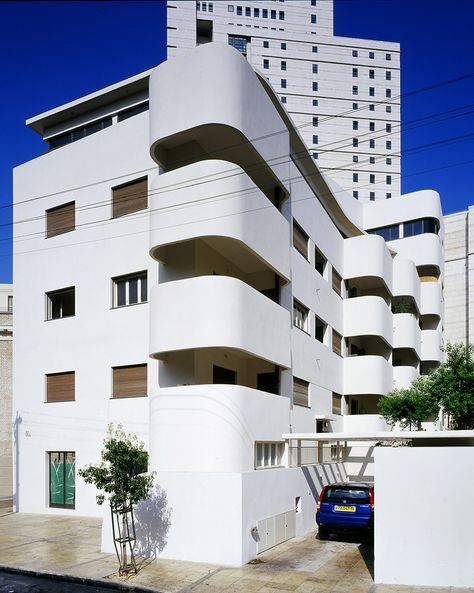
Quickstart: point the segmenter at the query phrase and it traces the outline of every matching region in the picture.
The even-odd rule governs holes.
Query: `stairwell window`
[[[75,286],[62,289],[46,293],[46,320],[51,320],[74,316],[75,314]]]
[[[341,415],[342,413],[342,395],[341,395],[334,392],[332,394],[332,413],[336,415]]]
[[[332,271],[332,287],[335,292],[340,296],[342,296],[341,288],[342,282],[342,278],[335,268],[333,266]]]
[[[315,268],[320,275],[324,277],[326,272],[327,264],[327,260],[321,252],[315,247]]]
[[[308,245],[309,237],[305,232],[295,220],[293,220],[293,246],[308,260]]]
[[[113,308],[137,304],[147,302],[147,271],[143,271],[133,274],[131,274],[118,277],[112,279],[113,287]]]
[[[131,213],[145,209],[148,207],[148,185],[147,178],[144,178],[137,180],[112,188],[112,218],[116,218]]]
[[[326,343],[326,336],[327,324],[319,318],[320,317],[315,316],[315,336],[318,341],[324,344]]]
[[[294,326],[302,330],[307,333],[309,333],[309,310],[303,305],[298,301],[294,298],[293,305],[293,320]]]
[[[283,467],[283,459],[285,448],[285,444],[281,442],[255,442],[255,469],[262,469],[276,467]]]
[[[342,336],[337,332],[333,329],[332,332],[332,348],[333,352],[342,357]]]
[[[299,378],[293,376],[293,404],[306,407],[309,407],[309,382]]]

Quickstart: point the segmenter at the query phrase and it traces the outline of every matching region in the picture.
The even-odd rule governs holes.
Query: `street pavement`
[[[148,588],[156,591],[174,593],[336,593],[473,593],[474,589],[432,588],[373,585],[373,547],[352,538],[342,538],[319,541],[312,532],[302,537],[297,537],[258,556],[255,562],[242,567],[228,567],[209,564],[159,559],[141,560],[139,575],[120,577],[117,573],[117,560],[115,555],[100,552],[101,520],[81,517],[17,513],[0,516],[0,568],[11,567],[32,571],[70,575],[84,580],[83,586],[91,582],[86,579],[100,579],[94,585],[99,592],[105,584],[130,590]],[[43,589],[13,588],[30,585],[13,583],[12,589],[4,589],[0,579],[0,593],[12,591],[16,593],[42,593]],[[47,587],[44,591],[77,593],[69,584],[66,589]],[[41,584],[31,583],[32,587],[41,587]],[[53,580],[59,587],[63,585]],[[89,588],[82,591],[95,591]]]

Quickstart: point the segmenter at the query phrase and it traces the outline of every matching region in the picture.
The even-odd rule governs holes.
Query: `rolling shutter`
[[[112,189],[113,195],[113,218],[120,217],[133,212],[145,209],[148,207],[148,189],[147,178],[139,180]]]
[[[308,260],[308,241],[309,237],[308,236],[296,221],[293,221],[293,246]]]
[[[75,401],[75,372],[66,372],[64,373],[46,374],[47,386],[47,402]]]
[[[140,365],[126,366],[113,368],[113,398],[147,396],[147,366],[145,363]]]
[[[75,230],[75,202],[71,202],[46,211],[46,227],[47,225],[46,234],[47,238],[48,238]]]
[[[309,383],[301,379],[294,377],[293,380],[293,404],[298,405],[309,407]]]

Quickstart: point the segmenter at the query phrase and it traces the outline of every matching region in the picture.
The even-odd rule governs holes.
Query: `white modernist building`
[[[197,45],[215,41],[231,45],[240,51],[254,67],[259,69],[267,78],[287,110],[311,154],[317,161],[319,169],[328,175],[355,198],[364,201],[400,197],[400,48],[398,43],[334,36],[333,0],[296,0],[275,2],[271,0],[227,0],[211,1],[167,0],[167,58],[183,55]]]
[[[12,509],[12,435],[12,358],[13,322],[13,286],[9,284],[0,284],[0,513]]]
[[[164,557],[234,564],[245,563],[260,551],[314,528],[315,501],[323,483],[340,479],[370,478],[370,470],[340,445],[297,447],[285,434],[328,431],[377,432],[387,428],[377,412],[377,400],[394,387],[403,386],[441,361],[442,326],[443,222],[438,195],[430,190],[365,205],[328,184],[272,86],[239,52],[225,44],[209,43],[161,64],[157,68],[30,119],[27,124],[49,142],[50,151],[15,169],[15,309],[14,408],[19,424],[16,504],[19,511],[99,515],[94,489],[83,483],[74,470],[98,459],[107,422],[119,422],[146,441],[160,488],[154,495],[153,539]],[[139,525],[152,521],[137,510]]]

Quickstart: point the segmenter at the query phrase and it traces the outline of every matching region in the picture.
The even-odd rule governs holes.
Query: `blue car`
[[[368,532],[373,532],[374,516],[374,488],[372,484],[347,482],[332,484],[324,487],[321,492],[317,506],[316,519],[319,529],[319,540],[327,540],[331,531],[361,530]]]

